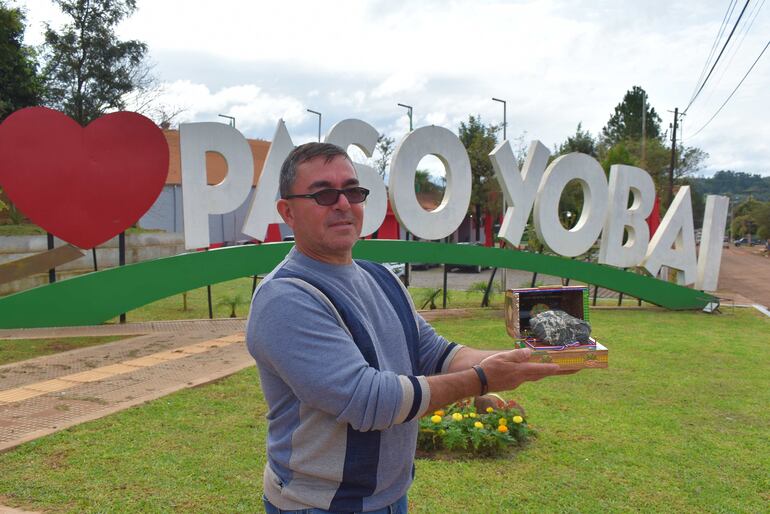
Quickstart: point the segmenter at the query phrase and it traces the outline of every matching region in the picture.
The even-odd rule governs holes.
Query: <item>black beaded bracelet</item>
[[[481,383],[481,391],[480,395],[483,396],[488,393],[488,383],[487,378],[482,368],[478,365],[474,365],[472,368],[478,376]]]

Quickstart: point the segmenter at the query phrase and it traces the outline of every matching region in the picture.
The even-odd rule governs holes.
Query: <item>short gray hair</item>
[[[292,193],[292,188],[296,178],[297,168],[303,163],[318,157],[325,157],[325,163],[328,163],[338,156],[343,156],[352,166],[352,162],[346,151],[337,145],[326,143],[311,142],[296,147],[287,157],[281,166],[280,175],[280,197],[284,198]]]

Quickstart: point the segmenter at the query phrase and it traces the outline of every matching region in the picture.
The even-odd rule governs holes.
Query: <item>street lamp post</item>
[[[493,97],[492,100],[503,104],[503,141],[507,140],[507,104],[505,100],[499,99]],[[504,267],[501,274],[501,283],[503,291],[507,290],[507,272]],[[502,197],[502,213],[503,219],[507,208],[506,202],[504,197]]]
[[[413,129],[413,121],[412,119],[413,107],[405,104],[397,103],[398,106],[406,108],[408,111],[409,125],[409,127],[410,133]]]
[[[235,117],[227,115],[222,114],[218,114],[218,116],[224,118],[228,119],[228,123],[231,127],[235,128]]]
[[[322,141],[321,140],[321,132],[322,114],[319,112],[315,111],[311,109],[306,109],[308,113],[309,112],[315,114],[318,116],[318,142]]]
[[[507,138],[507,124],[506,101],[501,99],[496,98],[492,98],[492,100],[498,102],[502,103],[503,107],[503,139],[506,140]]]
[[[399,103],[396,105],[407,109],[409,121],[409,132],[413,131],[413,107],[409,105]],[[408,287],[410,283],[411,266],[410,263],[405,263],[405,272],[404,281],[406,286]],[[410,240],[410,234],[408,230],[405,230],[405,240],[408,241]]]

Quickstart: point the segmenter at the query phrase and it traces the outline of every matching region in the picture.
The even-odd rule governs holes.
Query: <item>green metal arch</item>
[[[91,273],[0,298],[0,328],[24,328],[97,324],[154,301],[189,290],[240,277],[269,273],[283,258],[294,243],[270,243],[222,248],[204,252],[188,253]],[[618,291],[670,309],[699,309],[716,299],[709,294],[609,266],[521,251],[465,245],[408,241],[378,240],[362,240],[354,248],[354,257],[382,262],[415,262],[483,265],[542,273],[568,278]]]

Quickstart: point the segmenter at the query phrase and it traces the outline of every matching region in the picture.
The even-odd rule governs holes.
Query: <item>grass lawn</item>
[[[208,319],[207,288],[199,288],[186,293],[186,307],[184,295],[179,294],[152,303],[127,313],[127,323],[162,320]],[[125,336],[112,337],[95,337],[11,340],[0,340],[0,365],[77,348],[111,342]],[[212,285],[212,302],[214,318],[227,318],[232,312],[232,303],[235,303],[235,315],[244,318],[247,314],[252,292],[253,279],[247,277]],[[448,308],[478,308],[484,295],[481,291],[452,291],[448,295]],[[409,288],[416,305],[419,309],[433,290],[426,288]],[[504,295],[498,292],[490,295],[490,308],[502,308],[504,301]],[[440,294],[435,300],[436,305],[441,308],[442,298]],[[616,305],[616,300],[607,300],[608,304]],[[107,323],[118,323],[118,318],[114,318]],[[625,304],[630,305],[630,298]]]
[[[56,338],[34,339],[6,339],[0,340],[0,365],[7,364],[41,356],[107,343],[126,338],[126,336],[97,336],[93,337],[78,337]]]
[[[128,322],[135,322],[168,319],[200,319],[209,318],[208,310],[207,291],[205,287],[188,291],[186,295],[178,294],[165,298],[128,312],[126,317]],[[214,318],[230,317],[231,311],[231,304],[235,303],[235,316],[242,317],[247,315],[252,293],[253,281],[251,277],[245,277],[215,284],[211,286],[213,314]],[[468,291],[448,290],[447,308],[479,308],[483,297],[483,291]],[[421,309],[430,296],[437,289],[410,287],[409,291],[417,308]],[[490,308],[502,308],[504,304],[504,294],[496,291],[490,294]],[[608,298],[598,299],[599,305],[617,306],[617,299]],[[623,306],[637,306],[637,299],[626,296],[623,301]],[[436,306],[441,309],[443,299],[442,294],[438,294],[434,300]],[[108,322],[117,323],[118,317]]]
[[[9,223],[7,224],[0,224],[0,236],[17,236],[40,235],[46,235],[47,233],[43,228],[31,223],[21,223],[17,224]],[[162,230],[146,229],[131,227],[126,230],[126,234],[166,232]]]
[[[45,235],[46,231],[36,225],[27,223],[23,223],[21,224],[0,224],[0,236],[15,236],[38,235]]]
[[[610,348],[610,369],[591,370],[526,385],[508,396],[521,401],[540,436],[528,447],[505,458],[449,461],[417,460],[417,479],[409,495],[412,512],[748,512],[766,512],[770,506],[770,390],[766,363],[770,361],[770,321],[751,310],[727,310],[722,316],[654,310],[595,310],[590,314],[596,337]],[[58,512],[259,512],[265,435],[265,407],[254,368],[209,385],[181,392],[26,444],[0,455],[0,504]],[[500,311],[483,310],[469,318],[438,320],[433,325],[448,338],[492,349],[509,346]]]
[[[180,294],[165,298],[128,312],[126,317],[128,322],[135,322],[166,319],[199,319],[208,318],[208,310],[207,291],[205,287],[186,292],[186,310],[184,296]],[[236,316],[242,317],[246,316],[251,298],[253,281],[251,277],[245,277],[211,285],[213,314],[215,318],[229,317],[231,313],[231,303],[235,303]],[[449,291],[447,308],[479,308],[483,296],[482,292]],[[430,290],[426,288],[409,288],[418,309],[427,298],[426,295]],[[504,294],[495,293],[490,296],[490,306],[502,308],[504,301]],[[442,306],[442,295],[435,298],[437,306]],[[115,323],[119,320],[115,318],[109,322]]]

